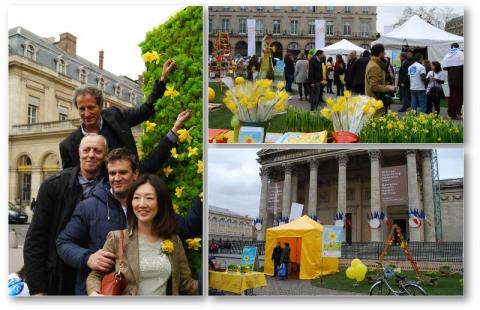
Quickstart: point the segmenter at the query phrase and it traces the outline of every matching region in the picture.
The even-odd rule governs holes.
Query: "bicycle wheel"
[[[376,283],[371,287],[369,292],[371,296],[385,296],[390,295],[391,292],[389,288],[384,282],[380,281]]]
[[[420,286],[416,284],[411,283],[404,285],[404,291],[406,295],[415,296],[426,296],[427,294],[425,290]]]

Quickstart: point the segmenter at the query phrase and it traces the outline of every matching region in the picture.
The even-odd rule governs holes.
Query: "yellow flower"
[[[176,158],[178,158],[178,156],[176,148],[175,147],[170,150],[171,156],[171,157]]]
[[[182,196],[184,187],[176,187],[175,192],[176,197],[179,198]]]
[[[275,112],[281,112],[285,111],[285,104],[283,100],[280,100],[282,101],[278,101],[275,105],[274,108]]]
[[[199,250],[200,247],[201,249],[201,238],[196,238],[192,239],[186,239],[186,241],[188,245],[188,249],[191,250],[195,250],[195,251]]]
[[[272,82],[272,80],[266,79],[260,79],[262,80],[258,80],[256,83],[259,87],[263,87],[266,88],[271,86]]]
[[[173,252],[174,250],[174,245],[172,241],[168,240],[164,240],[162,244],[162,252],[168,254]]]
[[[328,97],[326,102],[328,106],[333,106],[334,102],[335,101],[331,98],[333,97]]]
[[[148,62],[157,61],[157,65],[160,58],[160,55],[155,51],[151,51],[153,52],[146,52],[146,53],[142,55],[144,62]]]
[[[174,86],[168,86],[166,87],[167,89],[164,94],[165,97],[173,97],[171,98],[178,96],[179,94],[179,92],[174,89]]]
[[[228,74],[232,75],[233,74],[233,70],[229,70],[228,73]]]
[[[337,235],[334,231],[330,231],[329,236],[328,234],[328,239],[331,241],[333,241],[337,239]]]
[[[330,119],[331,117],[331,110],[327,108],[324,108],[320,111],[324,118],[325,117],[326,119]]]
[[[191,140],[192,139],[187,129],[181,129],[177,131],[178,137],[180,142],[183,143],[185,141],[187,141],[189,144]]]
[[[393,128],[393,124],[389,122],[387,125],[387,129],[392,129]]]
[[[347,90],[344,91],[344,96],[347,98],[351,97],[351,92]]]
[[[151,122],[147,121],[146,122],[146,132],[148,132],[153,131],[156,126],[156,123]]]
[[[198,149],[197,147],[191,148],[189,145],[188,150],[188,157],[194,156],[198,155]]]
[[[269,101],[275,98],[275,94],[276,96],[275,92],[271,91],[272,90],[268,90],[266,91],[264,96],[265,100]]]
[[[383,104],[382,100],[377,100],[373,103],[373,107],[377,110],[381,108],[383,108],[384,105]]]
[[[203,162],[202,160],[198,160],[197,165],[197,174],[203,173]],[[202,198],[203,196],[203,191],[202,193]]]
[[[169,164],[167,167],[163,169],[164,175],[168,178],[170,174],[175,170],[171,168]]]
[[[242,77],[240,76],[235,79],[235,84],[241,84],[245,82],[245,79]]]
[[[199,195],[201,201],[203,204],[203,193],[202,191]],[[202,165],[203,167],[203,164]]]
[[[279,92],[278,95],[279,100],[287,100],[289,96],[287,92],[284,90],[283,90]]]
[[[178,214],[179,214],[179,208],[177,204],[173,204],[173,208],[175,213]]]
[[[279,81],[277,84],[277,86],[276,86],[278,90],[282,90],[285,86],[285,83],[283,81]]]

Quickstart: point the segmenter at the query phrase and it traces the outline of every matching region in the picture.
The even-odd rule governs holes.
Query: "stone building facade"
[[[43,38],[21,27],[16,27],[9,30],[9,135],[9,201],[21,205],[30,204],[31,198],[36,197],[40,185],[48,176],[61,169],[59,143],[80,125],[79,116],[72,100],[74,89],[84,84],[96,85],[104,90],[105,107],[114,106],[121,108],[131,107],[142,103],[143,95],[138,82],[123,76],[116,76],[103,68],[103,52],[99,52],[99,63],[95,64],[76,54],[76,37],[69,33],[62,33],[58,42],[51,38]]]
[[[461,36],[464,36],[464,16],[458,16],[460,17],[456,17],[446,22],[445,27],[445,31]]]
[[[254,238],[252,223],[253,219],[247,216],[243,216],[225,208],[222,208],[213,206],[209,206],[208,213],[208,221],[209,233],[208,238],[209,240],[213,239],[217,240],[222,239],[223,241],[228,240],[232,241],[235,240],[241,240],[250,241]]]
[[[441,212],[442,216],[443,241],[450,241],[463,242],[464,215],[463,210],[464,206],[463,193],[464,184],[463,178],[459,179],[453,179],[441,180],[440,183]]]
[[[450,188],[446,182],[441,189],[442,206],[435,208],[434,200],[432,160],[432,150],[281,150],[271,149],[258,151],[258,160],[260,164],[261,192],[259,213],[264,224],[256,238],[264,241],[266,228],[277,225],[276,219],[289,216],[292,201],[304,205],[303,215],[316,216],[323,225],[334,225],[336,213],[343,213],[352,225],[345,225],[345,242],[385,241],[390,230],[384,221],[378,229],[370,229],[366,215],[383,212],[392,223],[399,225],[409,241],[438,241],[436,230],[439,224],[443,233],[443,240],[463,241],[463,235],[459,232],[453,232],[454,228],[449,226],[459,226],[463,219],[463,182]],[[390,204],[385,202],[381,172],[392,167],[403,167],[405,174],[403,203]],[[408,211],[415,209],[424,212],[431,225],[424,221],[420,227],[410,227]],[[455,206],[447,203],[450,190],[456,199]],[[436,221],[436,215],[441,216],[442,221]],[[456,218],[454,223],[446,218]],[[271,191],[276,187],[282,190]]]
[[[260,57],[261,49],[261,40],[267,31],[272,37],[272,44],[276,50],[273,56],[282,59],[287,52],[297,55],[302,50],[307,51],[315,46],[315,29],[314,24],[316,19],[325,20],[326,24],[326,30],[325,45],[328,46],[341,40],[346,39],[359,46],[369,49],[372,41],[376,40],[376,25],[377,15],[375,6],[236,6],[210,6],[208,10],[209,28],[209,55],[211,55],[217,32],[226,32],[230,33],[230,42],[232,50],[234,56],[247,56],[247,34],[246,19],[256,19],[256,53]]]

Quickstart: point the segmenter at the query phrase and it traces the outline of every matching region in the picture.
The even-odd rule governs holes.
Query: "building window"
[[[291,43],[289,43],[287,47],[288,50],[299,50],[300,48],[298,44],[299,43],[293,42]]]
[[[309,21],[308,24],[308,34],[310,35],[314,35],[315,33],[315,22],[313,21]]]
[[[60,56],[55,59],[56,61],[56,71],[61,74],[66,74],[66,64],[65,60],[60,57],[62,56]]]
[[[258,12],[263,12],[264,7],[262,6],[258,6],[256,7],[257,11]]]
[[[351,8],[353,7],[349,6],[345,6],[345,13],[351,13]]]
[[[221,32],[229,32],[230,26],[230,20],[228,19],[222,19],[221,24]]]
[[[228,6],[223,6],[223,10],[226,11],[230,11],[230,7]]]
[[[32,124],[37,123],[38,119],[38,111],[40,99],[36,97],[30,96],[29,95],[28,102],[28,118],[27,122],[28,124]]]
[[[362,13],[367,14],[369,13],[369,7],[367,6],[362,6]]]
[[[263,20],[256,20],[255,26],[256,28],[256,34],[259,35],[263,35],[264,33],[264,24]]]
[[[105,81],[103,77],[101,76],[97,78],[97,87],[103,91],[105,90]]]
[[[369,24],[367,23],[361,23],[361,36],[364,37],[368,37],[369,33]]]
[[[208,30],[209,33],[212,33],[212,24],[213,20],[211,19],[209,19]]]
[[[87,76],[86,70],[82,68],[79,71],[79,81],[83,84],[87,83],[86,82]]]
[[[240,6],[240,10],[241,12],[245,12],[247,9],[247,7],[245,6]]]
[[[299,10],[299,6],[292,6],[292,12],[298,12]]]
[[[279,12],[281,9],[281,7],[279,6],[274,6],[273,8],[275,12]]]
[[[315,6],[309,6],[309,11],[311,12],[315,12],[316,8]]]
[[[115,92],[115,96],[120,97],[121,97],[121,88],[119,84],[117,83],[115,86],[114,90]]]
[[[239,22],[239,33],[244,34],[245,34],[247,30],[246,29],[246,19],[240,19]]]
[[[344,29],[343,34],[345,35],[349,35],[347,36],[351,35],[352,31],[351,26],[351,22],[345,22],[344,25]]]
[[[327,13],[333,13],[334,11],[334,6],[328,6],[326,7]]]
[[[29,44],[28,46],[27,44],[26,51],[26,57],[31,58],[29,59],[34,59],[35,53],[33,46],[34,45]]]
[[[67,119],[68,119],[68,108],[61,106],[59,108],[58,106],[59,116],[59,121],[63,121]]]
[[[22,173],[21,195],[21,201],[24,202],[30,202],[31,198],[31,173]]]
[[[280,20],[274,20],[273,23],[273,34],[280,34],[281,32],[280,23],[281,25]]]
[[[298,34],[298,20],[291,20],[291,34],[293,35]]]
[[[334,35],[334,22],[332,21],[327,21],[326,24],[326,35],[330,35],[330,36]]]
[[[135,94],[134,90],[131,90],[130,92],[130,96],[129,101],[131,104],[135,104]]]

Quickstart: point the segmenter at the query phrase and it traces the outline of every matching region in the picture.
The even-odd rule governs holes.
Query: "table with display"
[[[264,273],[260,272],[249,272],[243,273],[237,272],[221,271],[217,271],[209,270],[209,287],[215,289],[236,294],[249,295],[253,295],[253,289],[255,288],[267,286],[267,282]]]

